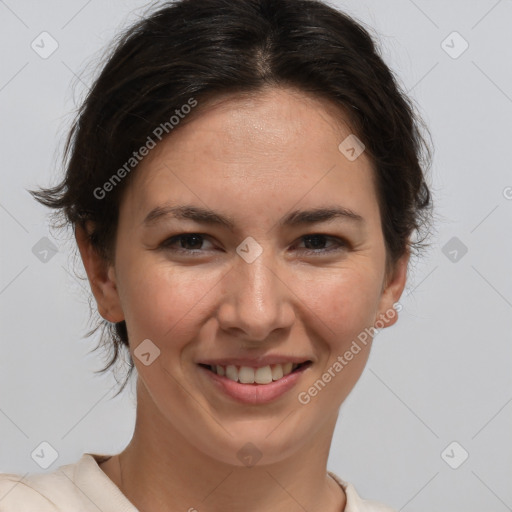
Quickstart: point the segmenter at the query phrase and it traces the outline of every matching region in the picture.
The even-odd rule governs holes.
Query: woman
[[[84,454],[79,461],[44,475],[3,475],[0,480],[0,510],[98,510],[151,512],[156,510],[389,511],[389,507],[361,499],[353,486],[325,468],[339,408],[358,380],[367,361],[375,329],[395,324],[411,251],[420,245],[411,236],[426,225],[431,202],[424,175],[427,152],[412,108],[362,26],[324,3],[308,0],[180,0],[163,6],[124,33],[84,102],[68,139],[66,175],[60,186],[32,193],[40,202],[61,212],[74,228],[80,253],[115,359],[126,347],[137,370],[137,416],[133,438],[121,454]]]

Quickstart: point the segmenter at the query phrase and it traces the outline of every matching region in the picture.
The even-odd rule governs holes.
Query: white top
[[[54,472],[30,474],[23,478],[21,474],[0,473],[0,512],[139,512],[136,508],[97,464],[111,456],[85,453],[77,463],[60,466]],[[343,512],[395,512],[390,508],[374,501],[361,499],[352,485],[342,480],[336,474],[328,472],[344,490],[346,495],[346,506]]]

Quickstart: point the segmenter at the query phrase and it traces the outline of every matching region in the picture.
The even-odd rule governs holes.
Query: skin
[[[132,356],[138,372],[136,425],[132,440],[121,454],[112,457],[100,466],[138,509],[145,512],[166,510],[237,511],[339,511],[345,508],[345,493],[325,471],[339,408],[361,375],[369,354],[371,341],[306,405],[299,403],[297,394],[308,390],[363,331],[389,312],[404,290],[409,254],[405,254],[386,274],[386,254],[372,166],[365,153],[350,162],[337,147],[352,131],[331,104],[291,89],[269,88],[256,95],[220,98],[177,129],[142,161],[122,198],[113,264],[102,260],[87,241],[83,230],[77,227],[76,238],[100,314],[111,322],[126,320]],[[305,357],[313,362],[294,388],[268,405],[242,405],[216,391],[195,364],[202,358],[255,356],[274,353]],[[150,209],[168,203],[206,207],[234,219],[234,229],[168,217],[148,228],[143,222]],[[309,225],[281,227],[277,224],[288,211],[334,206],[349,208],[364,218],[360,223],[341,218]],[[146,338],[160,348],[160,355],[147,367],[132,352]],[[250,235],[264,252],[249,265],[235,250]],[[250,441],[263,455],[254,467],[246,467],[236,455]],[[205,234],[202,241],[186,241],[162,248],[163,241],[185,232]],[[328,235],[315,246],[303,237],[316,234]],[[331,236],[345,240],[339,247]],[[384,326],[395,324],[397,313]]]

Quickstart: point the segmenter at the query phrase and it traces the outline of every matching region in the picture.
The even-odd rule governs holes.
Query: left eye
[[[302,241],[304,241],[306,246],[307,245],[312,247],[306,247],[306,251],[317,252],[329,252],[346,246],[345,242],[339,238],[321,234],[313,234],[311,235],[306,235],[302,237]],[[327,249],[323,247],[327,241],[334,242],[334,247],[328,248]]]

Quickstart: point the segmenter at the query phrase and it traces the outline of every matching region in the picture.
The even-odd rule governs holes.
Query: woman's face
[[[398,300],[405,284],[406,257],[386,283],[384,239],[370,162],[364,152],[354,160],[351,148],[342,152],[338,147],[350,134],[350,129],[330,116],[328,104],[288,89],[270,89],[256,97],[223,99],[180,128],[143,159],[123,197],[117,234],[115,264],[108,271],[115,292],[97,297],[102,312],[112,321],[126,320],[132,356],[138,371],[140,391],[138,405],[151,413],[153,422],[179,433],[200,451],[219,460],[241,465],[244,450],[258,450],[266,462],[282,460],[320,436],[330,436],[339,408],[365,367],[371,343],[370,330],[378,319],[381,327],[393,324],[397,317],[391,305]],[[254,373],[262,382],[275,372],[273,384],[239,384],[200,365],[213,365],[264,368]],[[311,362],[280,381],[281,368],[272,363]],[[251,371],[245,368],[240,373],[251,380]],[[233,368],[225,371],[236,379]]]

